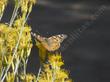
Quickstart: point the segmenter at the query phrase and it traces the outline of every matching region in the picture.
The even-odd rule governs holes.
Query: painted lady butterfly
[[[49,38],[38,35],[34,34],[36,33],[31,33],[43,46],[43,47],[49,51],[54,51],[59,49],[61,44],[63,41],[63,40],[67,38],[67,35],[63,34],[53,36],[49,37]]]

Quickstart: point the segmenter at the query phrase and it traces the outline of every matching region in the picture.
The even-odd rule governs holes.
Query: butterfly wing
[[[63,34],[61,34],[59,35],[53,36],[48,38],[51,43],[54,42],[60,43],[64,42],[62,41],[67,38],[67,35]],[[51,42],[51,41],[52,41],[53,42]]]
[[[45,47],[47,47],[49,51],[54,51],[58,49],[59,49],[60,45],[63,41],[66,37],[67,39],[67,35],[61,34],[62,35],[58,35],[47,38],[47,46]]]

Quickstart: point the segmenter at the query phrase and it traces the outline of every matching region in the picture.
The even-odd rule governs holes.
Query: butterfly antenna
[[[36,34],[39,35],[41,35],[41,33],[37,30],[36,29]]]
[[[37,29],[35,33],[31,32],[31,35],[35,37],[38,35],[41,35],[39,31]]]

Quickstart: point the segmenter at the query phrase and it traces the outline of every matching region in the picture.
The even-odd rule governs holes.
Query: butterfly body
[[[63,34],[53,36],[46,38],[48,37],[44,37],[39,35],[33,34],[33,35],[43,46],[43,47],[49,51],[54,51],[59,49],[60,47],[61,42],[62,43],[65,38],[67,38],[67,35]]]

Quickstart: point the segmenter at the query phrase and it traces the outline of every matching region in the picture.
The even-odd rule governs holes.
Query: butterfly
[[[36,35],[35,33],[31,33],[43,46],[46,50],[51,51],[55,51],[59,49],[61,44],[63,41],[63,40],[67,38],[67,35],[65,34],[61,34],[49,37],[44,37],[40,35]]]

